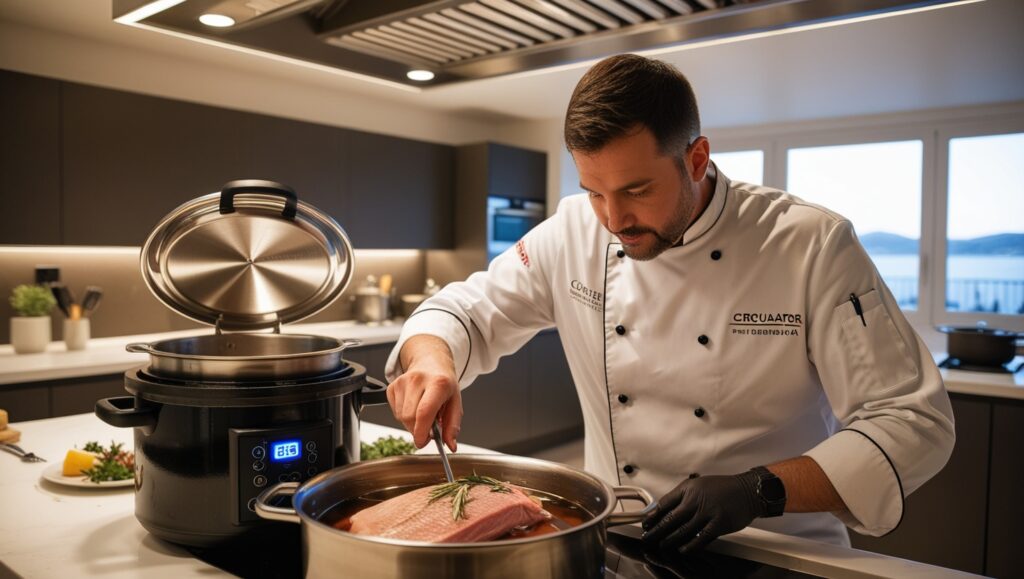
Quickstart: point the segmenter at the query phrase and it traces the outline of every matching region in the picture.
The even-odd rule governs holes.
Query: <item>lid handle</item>
[[[221,214],[231,213],[235,211],[234,204],[234,196],[241,193],[257,193],[281,196],[285,198],[285,207],[282,213],[283,218],[294,220],[296,216],[298,199],[294,190],[286,185],[272,181],[252,179],[229,181],[222,187],[219,210]]]

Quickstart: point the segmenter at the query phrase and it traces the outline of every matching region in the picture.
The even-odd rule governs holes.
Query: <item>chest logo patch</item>
[[[599,292],[588,287],[578,280],[575,279],[570,282],[569,294],[572,299],[589,308],[599,312],[603,312],[604,303],[603,300],[604,296],[602,292]]]
[[[527,253],[525,245],[523,240],[519,240],[515,246],[516,251],[521,261],[525,267],[530,268],[530,259]]]
[[[799,336],[803,324],[801,314],[778,312],[737,312],[732,314],[730,324],[730,333],[734,335],[767,336]]]

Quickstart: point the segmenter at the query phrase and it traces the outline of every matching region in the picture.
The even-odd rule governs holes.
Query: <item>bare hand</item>
[[[439,338],[427,335],[418,335],[409,339],[402,348],[401,355],[402,367],[407,370],[388,386],[387,395],[393,414],[413,436],[414,444],[420,449],[430,441],[432,424],[436,416],[441,426],[442,439],[451,451],[455,452],[463,414],[461,397],[451,352],[446,343]]]

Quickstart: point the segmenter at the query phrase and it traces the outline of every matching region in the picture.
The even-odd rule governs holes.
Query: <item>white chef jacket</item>
[[[683,243],[646,262],[626,258],[617,239],[598,222],[585,194],[564,198],[555,215],[533,229],[515,246],[494,259],[487,270],[448,286],[427,301],[407,320],[386,367],[389,381],[402,373],[397,356],[406,339],[419,333],[439,336],[452,348],[461,388],[496,368],[500,357],[516,352],[542,328],[558,328],[583,411],[585,430],[585,469],[611,484],[638,485],[660,497],[691,474],[731,474],[805,454],[817,461],[849,509],[849,513],[805,513],[755,520],[752,526],[849,546],[844,524],[861,533],[878,536],[893,530],[902,519],[904,499],[944,466],[955,442],[950,401],[930,353],[908,323],[844,217],[778,190],[729,180],[719,171],[713,196],[702,216],[684,233]],[[863,315],[858,314],[851,296],[856,296]]]

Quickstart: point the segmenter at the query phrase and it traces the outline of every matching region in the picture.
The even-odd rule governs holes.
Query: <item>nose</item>
[[[605,207],[607,219],[607,227],[610,232],[618,232],[632,225],[634,220],[626,204],[619,199],[617,195],[609,195]]]

